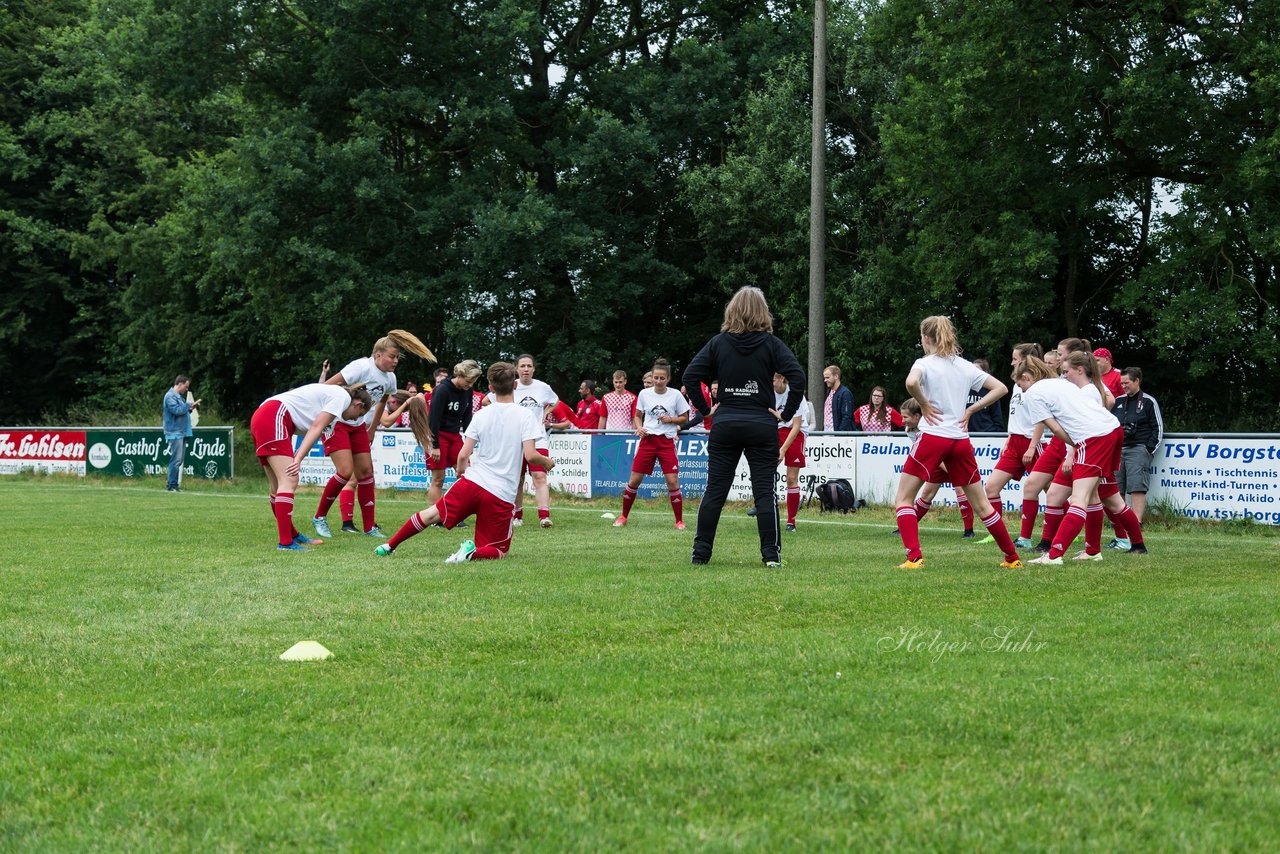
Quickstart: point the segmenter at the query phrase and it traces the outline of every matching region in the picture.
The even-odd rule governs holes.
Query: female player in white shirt
[[[1031,469],[1040,451],[1040,441],[1045,427],[1029,418],[1024,399],[1025,393],[1037,381],[1054,377],[1054,372],[1036,355],[1026,355],[1015,362],[1011,378],[1016,388],[1011,395],[1009,405],[1008,438],[985,486],[987,500],[999,506],[1001,491],[1009,481],[1020,481]],[[1019,538],[1014,547],[1031,547],[1031,540]]]
[[[300,535],[292,523],[294,495],[299,478],[300,465],[314,443],[338,419],[358,419],[370,410],[373,402],[368,391],[360,387],[345,387],[314,383],[273,396],[262,403],[251,418],[250,425],[258,459],[268,477],[270,502],[279,537],[278,549],[303,551],[302,545],[318,543]],[[303,438],[296,451],[291,444],[293,433],[303,434]]]
[[[805,443],[808,433],[813,427],[813,409],[806,397],[802,397],[800,405],[790,423],[779,420],[779,463],[786,465],[786,500],[787,514],[786,531],[795,532],[800,502],[799,471],[806,466]],[[773,387],[775,395],[774,416],[780,419],[789,395],[788,381],[783,374],[775,373],[773,377]]]
[[[324,488],[312,523],[318,536],[327,538],[332,536],[326,516],[333,503],[354,475],[365,535],[385,537],[376,524],[374,482],[371,449],[371,439],[381,421],[385,406],[385,397],[397,391],[395,372],[403,350],[433,362],[435,358],[429,349],[413,334],[403,330],[393,330],[375,342],[372,355],[352,361],[325,382],[332,385],[363,384],[374,402],[374,409],[355,422],[339,422],[325,439],[325,451],[334,464],[335,472]]]
[[[532,354],[522,354],[517,358],[516,367],[519,378],[514,388],[513,397],[516,403],[529,409],[542,422],[559,401],[558,396],[547,383],[533,378],[536,366]],[[528,463],[521,471],[514,508],[514,525],[519,526],[523,524],[524,473],[528,472],[533,481],[540,527],[545,528],[553,527],[550,512],[550,490],[547,478],[547,469],[540,464]],[[546,458],[549,454],[549,442],[544,436],[536,450]]]
[[[613,527],[622,527],[628,524],[628,516],[638,493],[638,487],[645,476],[652,472],[655,461],[659,463],[665,477],[677,530],[685,530],[686,526],[682,519],[682,492],[678,483],[678,461],[676,451],[676,440],[679,427],[688,421],[690,408],[683,395],[669,387],[670,365],[665,359],[659,359],[654,363],[652,372],[654,383],[652,387],[643,389],[637,397],[633,426],[637,436],[641,437],[634,458],[628,483],[623,494],[622,512],[614,522]]]
[[[984,492],[972,446],[967,436],[967,422],[972,414],[990,405],[1007,393],[1006,385],[959,356],[960,349],[951,320],[943,315],[924,318],[920,326],[921,345],[926,355],[915,362],[906,380],[906,389],[920,405],[922,413],[921,436],[910,452],[903,469],[895,502],[898,527],[908,558],[899,568],[910,569],[923,568],[924,561],[919,542],[919,530],[914,501],[917,493],[940,462],[945,464],[951,482],[965,492],[976,514],[994,537],[1004,556],[1001,568],[1018,568],[1022,566],[998,509],[992,506]],[[979,400],[966,407],[969,390],[988,392]]]
[[[1099,496],[1099,484],[1111,481],[1118,467],[1123,443],[1123,432],[1117,419],[1099,401],[1107,392],[1101,385],[1096,359],[1086,350],[1071,353],[1062,361],[1063,377],[1037,382],[1025,396],[1030,416],[1043,424],[1067,446],[1062,471],[1071,478],[1070,504],[1048,552],[1030,563],[1062,565],[1062,555],[1084,526],[1088,507],[1102,502],[1121,519],[1135,544],[1131,553],[1145,554],[1140,522],[1115,491],[1102,500]],[[1101,559],[1101,555],[1085,550],[1083,559]],[[1094,386],[1095,394],[1090,394],[1088,386]]]

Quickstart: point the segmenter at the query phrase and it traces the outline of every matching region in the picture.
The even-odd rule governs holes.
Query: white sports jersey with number
[[[1103,407],[1100,393],[1092,383],[1081,388],[1064,378],[1042,380],[1034,384],[1022,398],[1029,413],[1027,417],[1037,422],[1053,417],[1071,438],[1072,445],[1086,439],[1109,434],[1119,426],[1119,421]]]
[[[462,436],[477,440],[463,477],[507,503],[514,503],[524,455],[523,444],[524,440],[545,441],[541,417],[527,408],[511,403],[493,403],[475,414]]]
[[[948,357],[929,355],[915,361],[912,370],[919,369],[921,386],[924,396],[937,411],[942,420],[936,424],[931,424],[924,418],[920,423],[921,433],[952,439],[967,438],[967,431],[960,426],[959,419],[967,407],[969,391],[983,388],[988,374],[960,356]]]
[[[372,355],[352,361],[339,372],[348,386],[363,383],[372,398],[373,406],[361,419],[345,422],[354,425],[367,425],[372,421],[373,410],[384,396],[393,394],[397,389],[395,373],[378,370]]]
[[[1028,438],[1032,437],[1037,422],[1029,417],[1026,406],[1025,393],[1015,385],[1010,393],[1008,431],[1010,435],[1018,435]]]
[[[328,413],[334,416],[335,421],[340,418],[343,412],[351,403],[351,396],[342,386],[313,383],[296,388],[274,396],[268,399],[282,402],[293,422],[295,433],[306,434],[320,413]],[[332,422],[325,430],[326,434],[332,430]]]
[[[659,418],[665,416],[679,416],[690,411],[688,403],[679,392],[668,387],[664,394],[658,394],[655,388],[642,389],[637,398],[637,413],[643,413],[643,426],[646,433],[675,438],[679,429],[679,425],[659,422]]]

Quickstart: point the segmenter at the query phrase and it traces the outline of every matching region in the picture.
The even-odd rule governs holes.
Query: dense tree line
[[[659,353],[680,364],[714,328],[726,293],[744,282],[763,286],[778,310],[779,332],[798,352],[806,348],[810,7],[757,0],[540,0],[10,0],[0,4],[0,367],[11,380],[0,393],[0,423],[71,407],[127,408],[156,398],[178,370],[194,375],[223,413],[242,413],[267,394],[310,379],[321,358],[351,359],[391,326],[415,330],[447,362],[535,353],[563,393],[620,365],[636,372]],[[1121,364],[1141,364],[1177,428],[1278,428],[1280,343],[1280,0],[1200,3],[854,0],[832,7],[829,85],[828,352],[858,393],[874,382],[900,388],[923,314],[953,314],[969,352],[1003,368],[1012,343],[1080,335],[1110,346]]]

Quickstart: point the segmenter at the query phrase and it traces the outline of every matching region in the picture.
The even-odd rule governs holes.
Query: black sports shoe
[[[356,527],[353,521],[344,521],[344,522],[341,528],[341,532],[355,534],[359,534],[363,532],[360,529]]]
[[[691,558],[691,565],[707,565],[709,561],[708,560],[696,557]]]
[[[746,510],[746,515],[750,517],[755,517],[757,514],[757,508],[753,505]]]
[[[793,523],[789,523],[785,526],[785,530],[792,533],[796,532],[796,525]]]
[[[1147,555],[1148,551],[1144,544],[1135,544],[1137,545],[1132,545],[1128,553],[1133,554]]]
[[[465,520],[457,523],[454,527],[455,529],[459,529],[468,528],[467,524]]]
[[[962,538],[967,539],[971,539],[975,537],[974,529],[968,528],[963,531]]]

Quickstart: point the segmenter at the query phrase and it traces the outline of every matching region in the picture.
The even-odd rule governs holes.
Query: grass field
[[[618,531],[599,517],[606,504],[560,506],[553,530],[520,529],[508,561],[444,567],[462,535],[429,529],[386,560],[372,557],[373,541],[345,534],[307,554],[277,553],[265,496],[244,486],[166,494],[160,486],[94,480],[4,479],[0,623],[0,850],[562,849],[1269,849],[1280,840],[1280,540],[1273,531],[1195,527],[1150,532],[1150,558],[1108,553],[1104,563],[1000,572],[996,550],[959,539],[954,516],[931,517],[922,534],[929,568],[907,573],[885,510],[834,521],[804,514],[778,572],[761,567],[751,519],[727,511],[711,566],[689,566],[690,533],[672,531],[669,510],[655,503]],[[317,639],[335,653],[327,662],[282,663],[277,656],[300,639]],[[379,522],[393,532],[422,499],[380,496]],[[302,492],[297,507],[303,531],[317,494]]]

